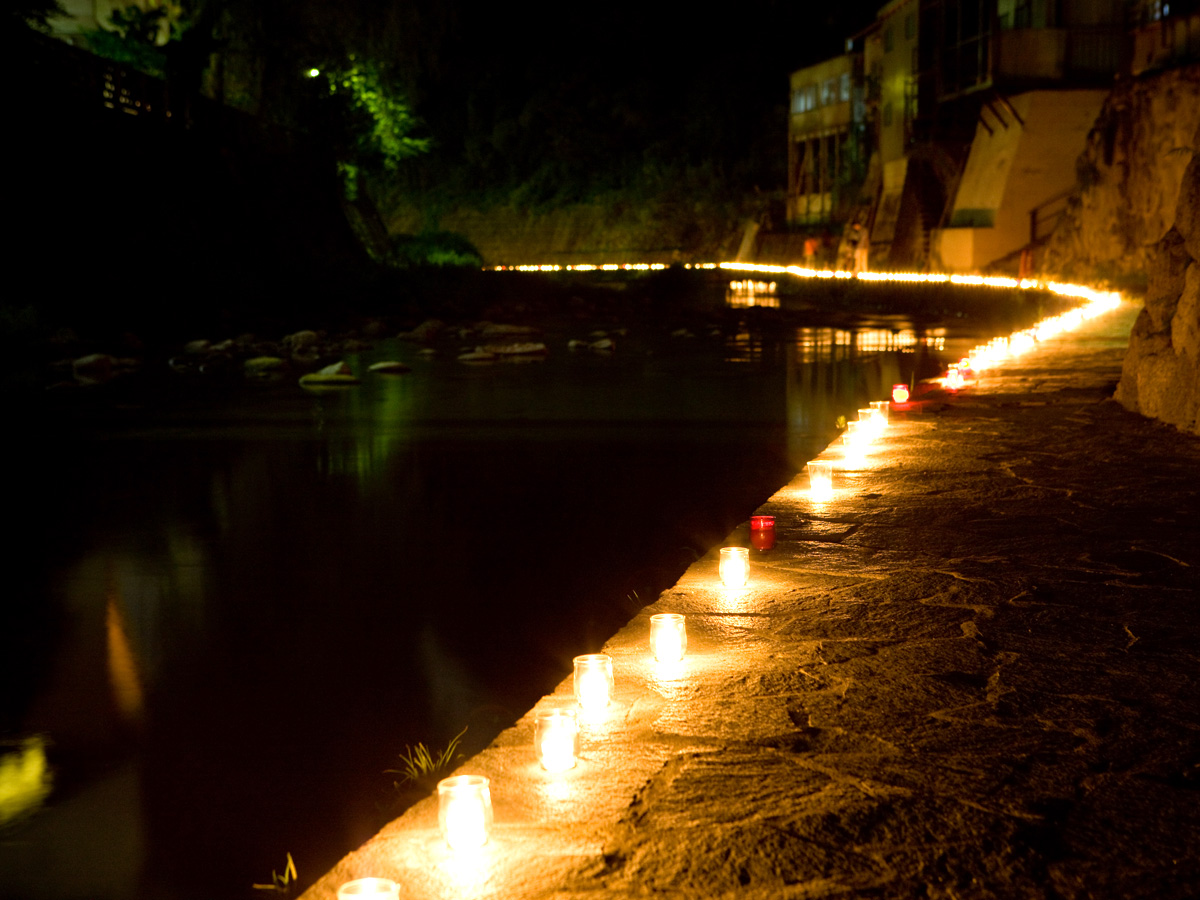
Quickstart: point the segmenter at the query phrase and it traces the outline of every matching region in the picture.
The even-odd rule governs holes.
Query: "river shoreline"
[[[814,507],[802,474],[757,511],[776,516],[777,544],[752,566],[750,587],[732,593],[716,584],[716,554],[709,554],[602,646],[617,670],[614,704],[602,719],[585,726],[581,761],[568,773],[546,774],[532,753],[534,712],[572,703],[570,678],[458,772],[490,777],[496,822],[490,843],[469,859],[447,849],[438,832],[436,797],[423,800],[306,891],[305,900],[330,899],[345,880],[372,875],[397,880],[402,898],[627,896],[652,890],[667,896],[833,896],[866,891],[873,896],[1190,897],[1200,873],[1187,838],[1200,827],[1194,803],[1197,660],[1196,571],[1200,571],[1195,440],[1120,409],[1110,398],[1136,309],[1122,309],[982,378],[971,390],[923,405],[921,415],[898,416],[873,461],[844,473],[834,501]],[[657,671],[646,646],[648,616],[661,611],[688,615],[689,652],[680,674]]]

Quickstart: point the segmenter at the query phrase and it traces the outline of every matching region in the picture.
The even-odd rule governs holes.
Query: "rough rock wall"
[[[1200,63],[1116,84],[1088,137],[1086,150],[1077,162],[1080,196],[1073,201],[1044,253],[1040,266],[1044,272],[1080,280],[1112,279],[1141,284],[1155,254],[1156,244],[1173,224],[1183,172],[1191,158],[1200,121]]]
[[[1190,160],[1182,176],[1174,224],[1157,243],[1148,269],[1146,304],[1135,323],[1115,399],[1129,409],[1161,420],[1200,436],[1200,126],[1192,134]]]

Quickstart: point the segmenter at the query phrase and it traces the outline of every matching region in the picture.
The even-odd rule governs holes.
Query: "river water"
[[[471,368],[447,352],[421,358],[415,345],[385,341],[350,362],[360,372],[373,360],[399,357],[414,368],[404,376],[367,376],[357,388],[313,395],[289,380],[211,397],[200,394],[143,414],[31,429],[9,474],[9,589],[5,604],[3,726],[8,751],[0,772],[0,895],[18,897],[245,897],[292,853],[305,884],[370,835],[398,808],[391,769],[407,744],[441,745],[466,726],[465,746],[478,749],[569,673],[572,656],[599,649],[605,639],[766,499],[830,440],[834,421],[981,335],[922,328],[898,317],[866,321],[856,329],[796,328],[769,342],[736,328],[722,334],[618,334],[615,353],[567,352],[567,333],[548,333],[549,355],[540,362]]]

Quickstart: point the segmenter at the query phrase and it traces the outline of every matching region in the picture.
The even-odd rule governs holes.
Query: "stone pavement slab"
[[[720,586],[715,549],[605,644],[617,677],[615,702],[600,720],[585,722],[581,762],[567,773],[546,774],[533,756],[533,710],[459,770],[490,777],[496,822],[490,844],[474,854],[453,854],[438,836],[436,797],[420,802],[315,884],[303,897],[327,900],[349,879],[373,874],[397,880],[402,898],[829,897],[913,898],[1194,898],[1200,888],[1200,441],[1121,409],[1111,398],[1135,310],[1129,304],[910,414],[898,415],[864,463],[837,473],[835,498],[815,504],[802,473],[758,510],[776,516],[778,541],[769,552],[751,551],[751,581],[740,591]],[[676,611],[687,615],[689,653],[675,668],[654,664],[648,649],[649,615]],[[574,705],[570,678],[534,710]],[[839,446],[821,455],[842,464]],[[741,529],[728,542],[749,545]]]

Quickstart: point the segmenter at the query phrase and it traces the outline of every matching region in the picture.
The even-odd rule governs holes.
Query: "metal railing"
[[[1032,208],[1029,212],[1030,232],[1029,241],[1031,245],[1038,244],[1048,239],[1061,220],[1076,189],[1072,187],[1065,190]]]

